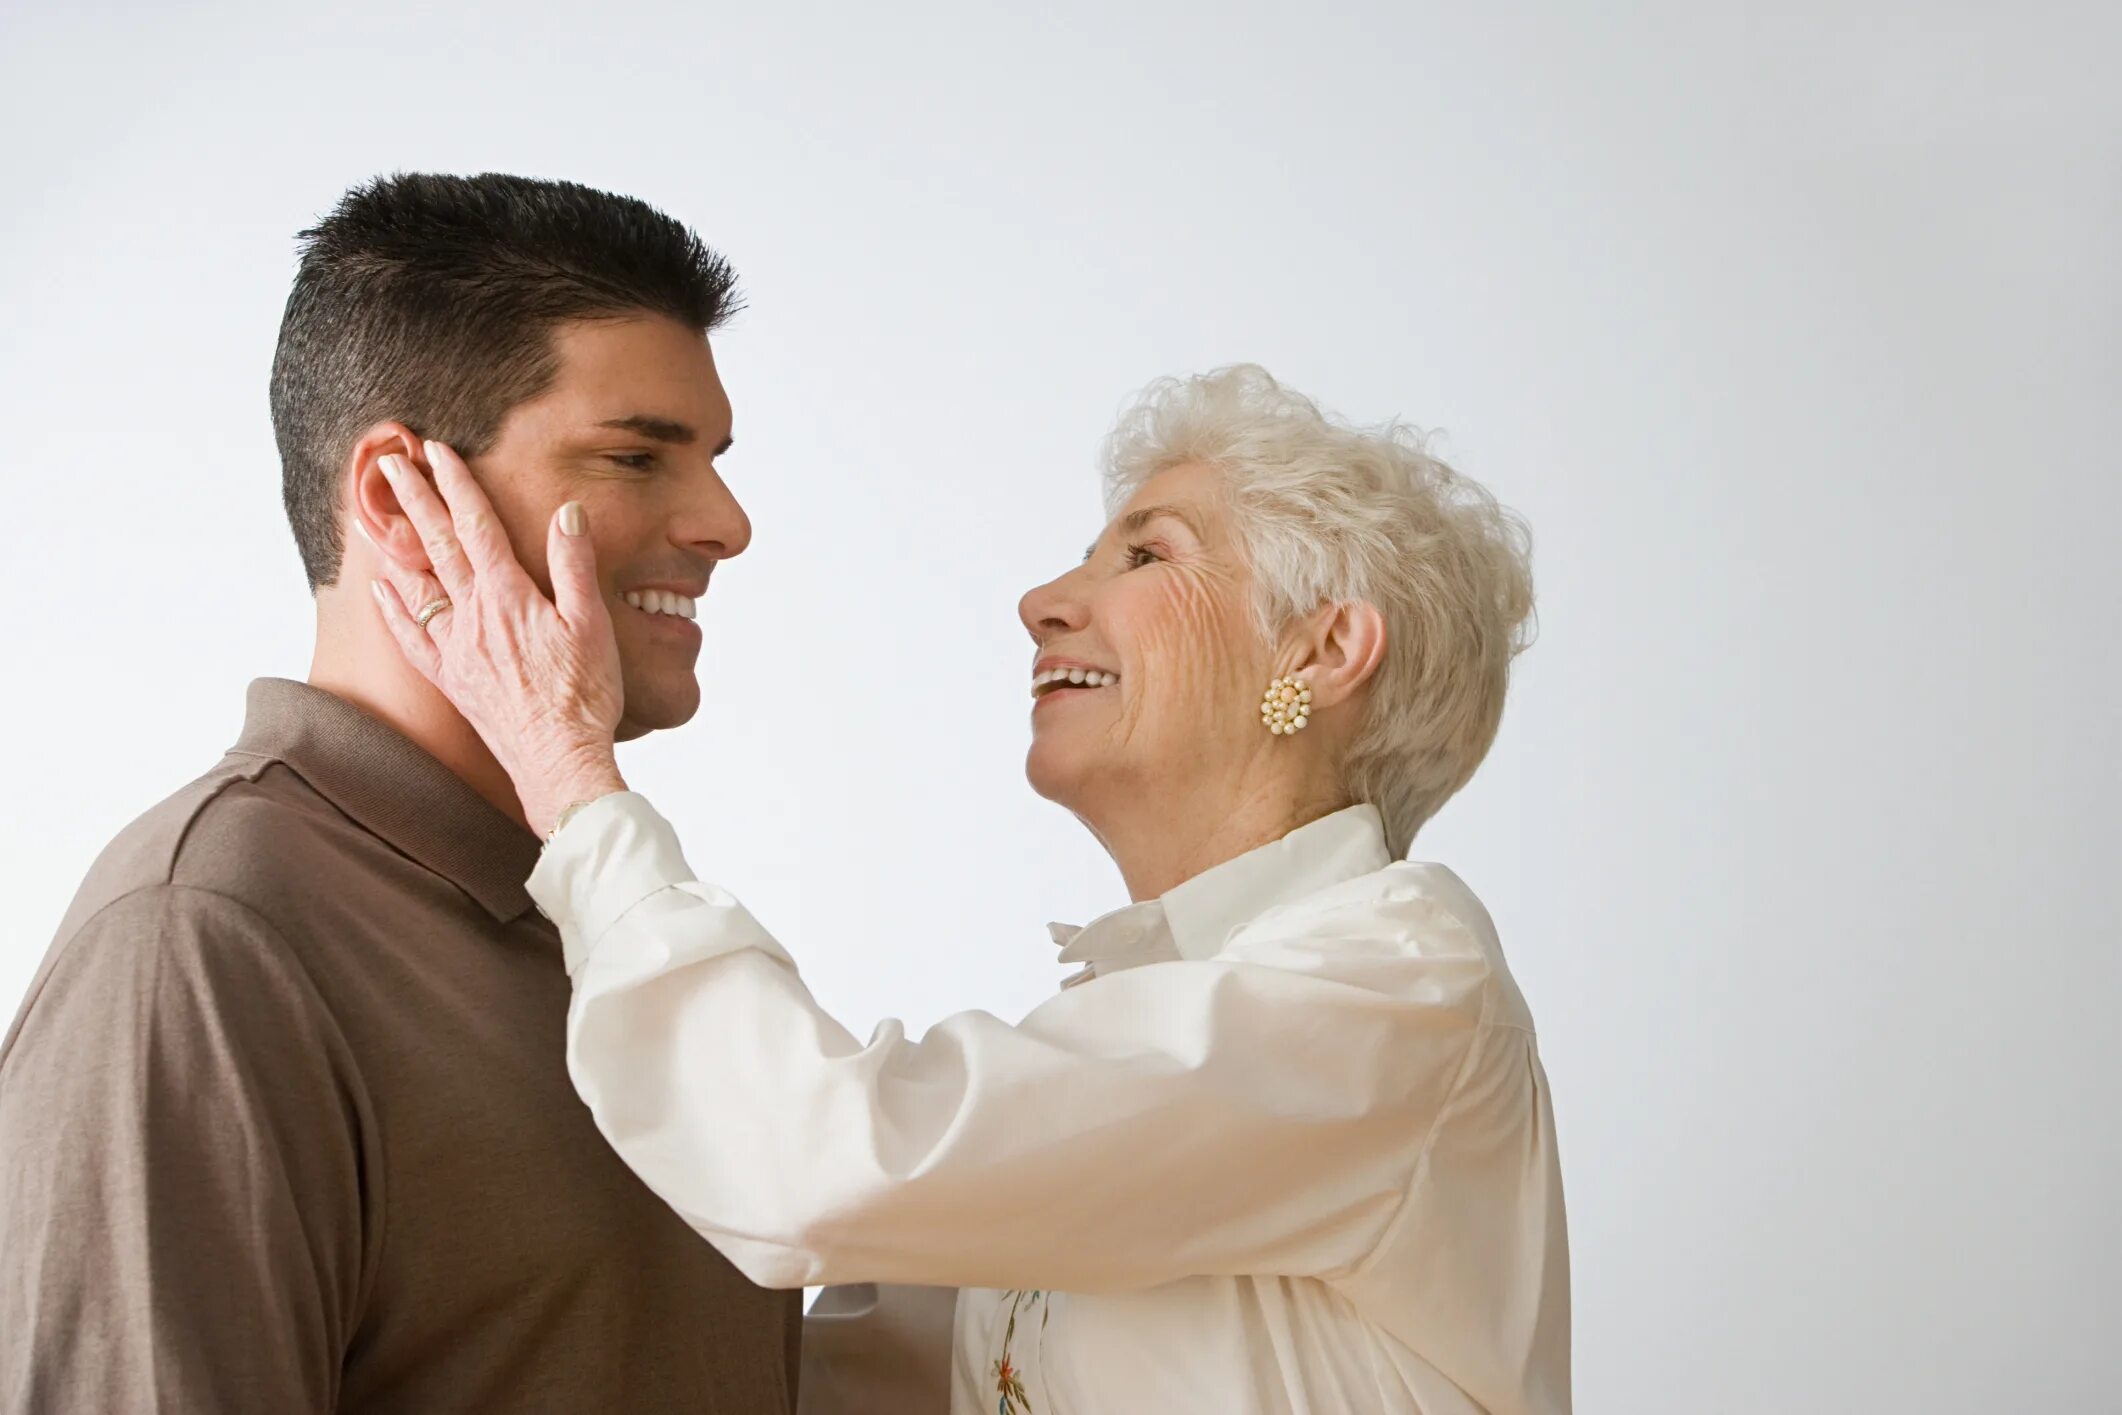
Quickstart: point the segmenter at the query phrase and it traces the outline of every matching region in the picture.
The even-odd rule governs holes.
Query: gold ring
[[[426,629],[432,619],[444,611],[452,607],[452,601],[446,595],[427,603],[414,615],[419,628]]]

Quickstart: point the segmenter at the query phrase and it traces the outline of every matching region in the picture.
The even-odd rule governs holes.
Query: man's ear
[[[351,528],[393,561],[407,570],[428,571],[431,567],[425,544],[402,508],[379,462],[384,455],[402,456],[421,475],[429,475],[421,439],[402,423],[385,422],[369,427],[353,445],[346,468],[348,517]]]
[[[1386,624],[1380,611],[1367,601],[1353,600],[1325,605],[1310,618],[1294,648],[1301,657],[1292,671],[1306,679],[1311,689],[1314,712],[1358,698],[1384,661],[1386,650]]]

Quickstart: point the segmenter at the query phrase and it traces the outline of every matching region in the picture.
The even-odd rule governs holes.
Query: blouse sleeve
[[[915,1041],[887,1020],[865,1045],[819,1007],[784,951],[733,896],[693,878],[667,821],[631,792],[586,807],[552,843],[531,882],[532,895],[561,928],[575,992],[568,1027],[570,1075],[605,1136],[640,1177],[754,1281],[772,1287],[867,1281],[1000,1288],[1126,1289],[1198,1274],[1333,1275],[1356,1267],[1394,1221],[1432,1131],[1451,1108],[1489,1033],[1490,974],[1478,947],[1414,957],[1396,934],[1452,927],[1449,916],[1422,898],[1367,900],[1204,960],[1148,964],[1065,990],[1013,1026],[981,1011],[952,1016]]]

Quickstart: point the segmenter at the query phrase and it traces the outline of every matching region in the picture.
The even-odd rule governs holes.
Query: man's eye
[[[633,471],[644,471],[653,470],[655,463],[655,453],[612,454],[610,460],[619,465]]]
[[[1136,544],[1128,547],[1127,561],[1129,568],[1138,568],[1143,565],[1163,559],[1151,546]]]

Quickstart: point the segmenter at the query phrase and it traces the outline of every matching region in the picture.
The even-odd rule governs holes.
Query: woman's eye
[[[1144,545],[1132,545],[1128,547],[1127,564],[1131,569],[1163,559],[1151,547]]]

